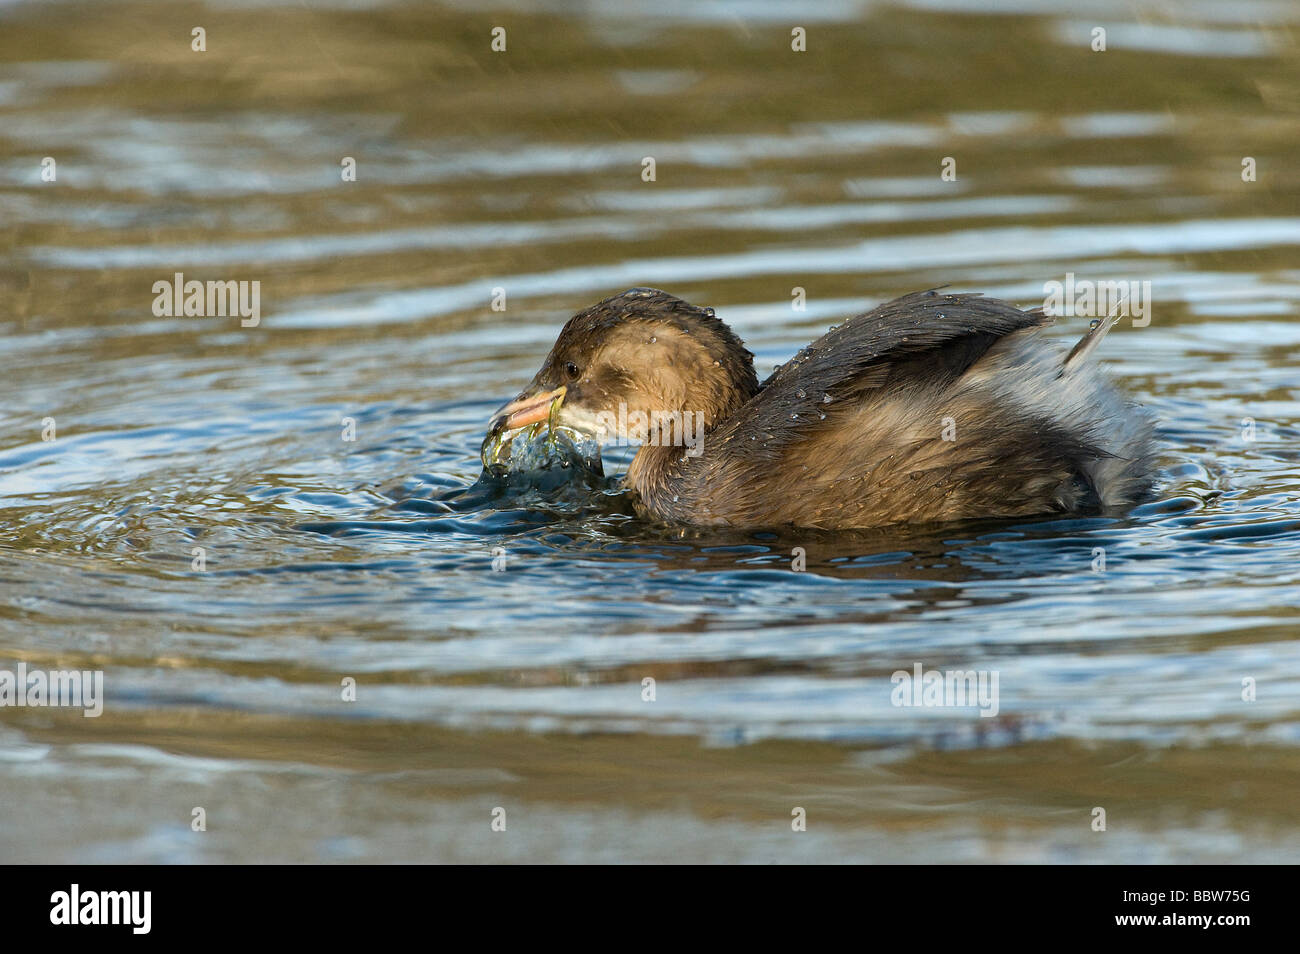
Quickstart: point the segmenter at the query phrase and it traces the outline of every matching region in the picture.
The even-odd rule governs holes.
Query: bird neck
[[[662,515],[672,510],[671,504],[683,482],[707,453],[710,436],[718,426],[736,414],[759,390],[752,364],[752,355],[738,344],[734,349],[718,348],[718,359],[711,353],[701,360],[691,395],[682,402],[686,409],[668,414],[651,414],[647,436],[628,468],[624,483],[636,491],[651,510]]]
[[[629,467],[623,483],[636,491],[651,510],[661,513],[672,509],[669,505],[679,488],[708,450],[710,435],[744,402],[738,402],[724,413],[686,412],[672,418],[674,425],[680,420],[680,429],[658,428],[652,426],[646,440],[638,450]]]

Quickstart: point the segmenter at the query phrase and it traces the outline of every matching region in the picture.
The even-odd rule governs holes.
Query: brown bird
[[[1149,490],[1153,463],[1152,426],[1145,413],[1125,401],[1091,358],[1113,320],[1101,320],[1067,355],[1040,332],[1050,317],[977,295],[924,291],[903,296],[836,326],[758,384],[750,351],[715,313],[655,289],[635,288],[600,302],[570,319],[529,387],[492,417],[488,439],[546,419],[601,441],[643,441],[624,478],[644,513],[669,522],[738,527],[868,528],[895,523],[1024,516],[1125,506]]]

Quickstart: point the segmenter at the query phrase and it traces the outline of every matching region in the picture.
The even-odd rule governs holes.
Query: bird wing
[[[1013,332],[1051,322],[1040,310],[1024,311],[1003,301],[972,294],[942,294],[934,289],[905,295],[845,321],[803,349],[765,381],[757,394],[709,436],[713,446],[755,461],[778,459],[790,445],[834,424],[836,410],[859,403],[867,392],[888,384],[892,389],[959,377],[999,339]]]

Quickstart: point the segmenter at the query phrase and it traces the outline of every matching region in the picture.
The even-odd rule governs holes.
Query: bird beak
[[[566,393],[566,386],[561,386],[555,390],[523,395],[502,407],[492,416],[488,431],[490,437],[504,431],[516,429],[548,419],[554,408],[558,408]]]

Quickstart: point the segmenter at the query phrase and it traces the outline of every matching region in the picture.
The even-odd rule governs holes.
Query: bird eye
[[[574,362],[568,362],[565,367],[566,372],[570,379],[578,379],[580,372],[579,368]]]

